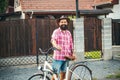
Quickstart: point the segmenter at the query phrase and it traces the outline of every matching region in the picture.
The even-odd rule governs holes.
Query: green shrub
[[[101,58],[101,51],[91,51],[89,52],[85,52],[85,58],[88,59],[97,59]]]

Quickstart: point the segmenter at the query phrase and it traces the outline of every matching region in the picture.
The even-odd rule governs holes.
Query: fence
[[[39,47],[43,49],[47,49],[47,48],[51,47],[50,38],[51,40],[51,35],[54,29],[57,28],[56,20],[54,18],[53,20],[47,19],[26,19],[28,20],[24,20],[6,21],[0,22],[0,61],[1,65],[5,65],[10,64],[10,66],[12,62],[13,62],[17,64],[21,64],[36,63],[36,60],[41,62],[44,58],[44,55],[42,59],[42,57],[38,56],[38,49]],[[88,58],[96,58],[96,56],[100,58],[101,56],[102,51],[101,50],[101,22],[99,19],[93,18],[85,18],[85,23],[84,21],[85,29],[85,57]],[[71,20],[69,27],[69,29],[73,35],[73,23]],[[15,56],[15,61],[11,61]],[[94,57],[91,57],[91,53],[93,55]],[[51,61],[51,56],[50,59]],[[36,57],[37,55],[37,59]]]
[[[50,38],[51,40],[51,35],[54,29],[58,27],[56,23],[56,20],[44,19],[29,19],[25,20],[20,20],[10,21],[6,21],[0,22],[0,61],[1,65],[11,64],[13,62],[17,64],[24,63],[23,61],[26,61],[24,62],[29,63],[30,61],[35,63],[36,61],[36,56],[38,52],[38,48],[46,49],[50,47],[51,47]],[[71,32],[72,34],[73,28],[72,22],[71,20],[69,27],[69,29]],[[28,58],[28,56],[30,57],[32,58]],[[38,61],[38,57],[37,55],[37,59]],[[14,62],[13,60],[14,57]]]
[[[49,48],[51,45],[50,43],[51,35],[54,29],[57,28],[56,20],[44,19],[32,19],[28,20],[20,20],[10,21],[0,22],[0,45],[1,43],[0,48],[0,57],[4,58],[5,57],[17,56],[21,56],[36,55],[38,48],[41,47],[43,49]],[[72,21],[69,28],[72,33]]]

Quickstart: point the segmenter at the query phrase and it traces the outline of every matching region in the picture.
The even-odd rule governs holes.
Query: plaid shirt
[[[61,47],[62,49],[60,51],[56,50],[54,50],[53,58],[56,60],[65,60],[64,56],[67,55],[68,56],[72,55],[73,46],[73,42],[71,34],[68,30],[64,31],[64,32],[60,30],[62,29],[59,28],[55,30],[53,31],[55,32],[53,32],[51,40],[55,40],[57,45]]]

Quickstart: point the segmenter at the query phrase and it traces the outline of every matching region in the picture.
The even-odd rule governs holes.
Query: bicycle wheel
[[[92,80],[92,71],[85,65],[80,64],[76,64],[71,70],[69,74],[69,80]]]
[[[32,76],[27,80],[44,80],[44,74],[36,74]],[[50,80],[48,76],[46,76],[46,80]]]

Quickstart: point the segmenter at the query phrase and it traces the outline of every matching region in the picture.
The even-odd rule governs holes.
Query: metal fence
[[[20,56],[20,57],[7,57],[7,58],[2,58],[0,59],[0,66],[13,66],[14,65],[15,66],[15,65],[25,65],[25,64],[42,64],[45,61],[45,56],[44,55],[40,55],[38,56],[38,61],[37,61],[37,56]],[[52,59],[52,55],[48,56],[48,60],[49,62],[52,62],[53,59]],[[38,62],[38,63],[37,63]]]

